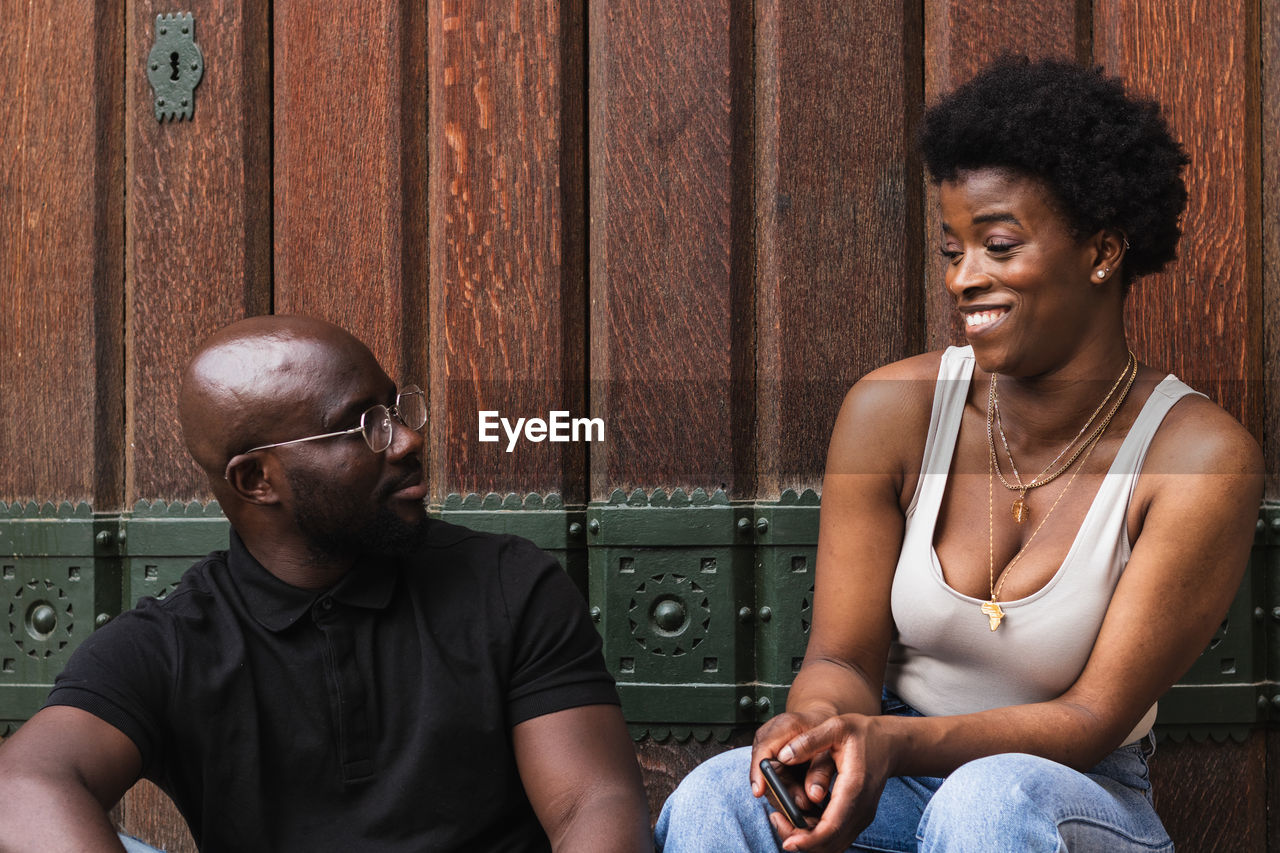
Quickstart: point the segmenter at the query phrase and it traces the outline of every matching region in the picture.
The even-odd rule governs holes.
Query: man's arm
[[[131,739],[113,726],[86,711],[66,706],[51,706],[40,711],[0,746],[0,853],[25,853],[29,851],[119,851],[124,850],[106,813],[134,783],[141,773],[141,754]]]
[[[550,713],[521,722],[513,728],[514,751],[522,782],[537,816],[556,851],[653,851],[647,802],[634,750],[619,707],[612,705],[590,705]]]

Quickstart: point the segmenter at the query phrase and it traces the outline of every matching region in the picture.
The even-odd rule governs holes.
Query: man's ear
[[[264,465],[262,459],[258,454],[248,453],[234,456],[227,464],[224,476],[233,491],[246,503],[266,505],[280,503],[280,495],[274,484],[275,466]]]

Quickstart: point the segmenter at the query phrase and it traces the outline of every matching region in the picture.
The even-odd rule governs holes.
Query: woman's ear
[[[1128,244],[1127,239],[1121,231],[1105,229],[1096,233],[1090,240],[1093,250],[1093,261],[1090,278],[1092,283],[1100,285],[1108,282],[1119,273]]]
[[[259,454],[253,453],[235,455],[227,464],[224,476],[233,491],[245,502],[264,505],[278,503],[281,498],[275,487],[272,474],[263,463]]]

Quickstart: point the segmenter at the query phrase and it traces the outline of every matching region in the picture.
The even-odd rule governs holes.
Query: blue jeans
[[[1118,749],[1085,774],[1047,759],[1023,754],[1001,754],[968,762],[947,777],[893,777],[887,782],[873,822],[857,837],[851,851],[927,851],[931,853],[1114,853],[1172,851],[1174,847],[1152,806],[1143,741]],[[718,755],[696,768],[666,801],[654,831],[658,847],[664,853],[705,853],[709,851],[779,851],[779,846],[768,819],[769,805],[751,796],[748,778],[751,750],[745,747]],[[918,717],[918,713],[886,692],[882,712]]]
[[[120,840],[124,846],[127,853],[161,853],[163,852],[146,844],[135,838],[123,834],[119,834]]]

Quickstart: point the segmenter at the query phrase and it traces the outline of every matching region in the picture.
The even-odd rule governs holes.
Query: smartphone
[[[783,813],[794,827],[807,830],[808,825],[803,814],[788,793],[784,784],[775,767],[776,761],[772,759],[762,759],[759,766],[765,780],[767,789],[771,800]]]

